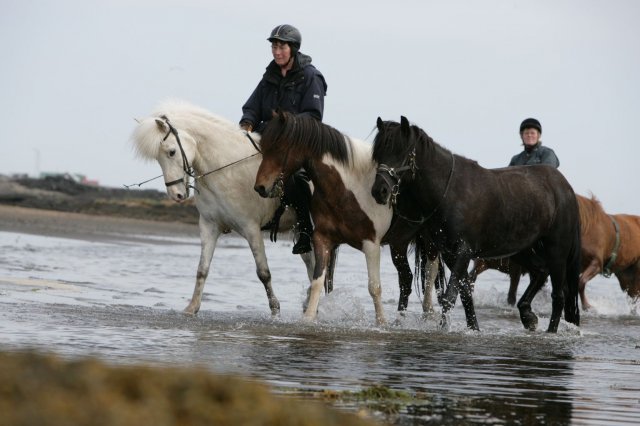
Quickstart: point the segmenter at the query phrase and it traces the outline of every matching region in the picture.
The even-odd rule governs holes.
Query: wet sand
[[[70,238],[94,241],[120,240],[139,241],[146,236],[198,237],[198,225],[176,222],[158,221],[74,213],[0,205],[0,231],[23,233],[38,235]]]

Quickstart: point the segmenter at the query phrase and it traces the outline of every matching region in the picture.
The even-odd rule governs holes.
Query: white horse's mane
[[[161,103],[156,107],[151,115],[140,122],[131,135],[131,139],[137,156],[145,160],[156,160],[159,154],[160,143],[165,135],[156,123],[156,119],[165,115],[178,130],[189,132],[198,141],[198,136],[203,137],[214,134],[218,134],[223,137],[232,133],[237,137],[238,125],[222,117],[216,115],[203,108],[194,105],[182,100],[171,99]]]

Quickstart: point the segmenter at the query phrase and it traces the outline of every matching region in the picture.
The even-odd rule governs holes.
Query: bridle
[[[381,177],[391,190],[391,195],[389,201],[389,207],[394,209],[394,214],[406,221],[417,224],[422,224],[432,216],[442,204],[447,196],[455,169],[455,155],[451,152],[452,162],[450,171],[443,194],[439,202],[429,215],[425,216],[421,216],[418,220],[408,218],[402,215],[397,208],[397,198],[400,193],[400,187],[403,176],[407,171],[411,171],[412,175],[412,179],[415,179],[416,172],[418,169],[416,162],[416,150],[415,147],[399,168],[393,168],[381,163],[377,170],[376,175]]]
[[[275,180],[272,188],[270,196],[273,198],[278,198],[282,199],[284,195],[284,172],[287,164],[289,153],[292,145],[289,145],[285,153],[284,159],[282,165],[281,172]]]
[[[193,167],[189,162],[181,142],[177,129],[170,123],[169,118],[165,115],[159,116],[167,125],[169,129],[167,133],[162,140],[163,142],[167,140],[170,135],[174,136],[179,147],[183,163],[183,170],[185,174],[183,177],[169,182],[165,182],[165,186],[168,187],[185,182],[185,176],[187,176],[186,191],[186,197],[188,198],[190,194],[189,189],[192,188],[198,192],[197,188],[188,182],[188,177],[194,178],[194,182],[206,176],[236,164],[240,162],[260,154],[262,153],[256,143],[247,131],[246,135],[254,147],[258,152],[225,165],[213,170],[197,175],[196,175]]]
[[[412,174],[412,179],[414,178],[417,170],[416,159],[416,152],[414,147],[414,149],[405,160],[401,166],[397,168],[390,167],[382,163],[378,166],[376,174],[381,177],[391,190],[391,194],[389,202],[390,207],[395,206],[397,202],[397,197],[402,179],[402,176],[405,172],[410,170]]]
[[[160,118],[166,123],[169,129],[167,133],[161,141],[165,142],[171,134],[175,137],[181,153],[183,164],[183,170],[186,176],[191,177],[195,179],[194,168],[190,165],[181,142],[177,129],[170,123],[169,119],[166,115],[162,115]],[[168,187],[184,182],[185,178],[183,175],[183,177],[169,182],[164,181],[167,188]],[[189,195],[189,188],[193,187],[187,183],[187,199]]]

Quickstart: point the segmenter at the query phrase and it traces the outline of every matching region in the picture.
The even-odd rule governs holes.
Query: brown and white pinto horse
[[[314,224],[313,241],[315,260],[315,266],[304,316],[308,321],[316,318],[319,300],[327,268],[328,254],[339,245],[345,243],[365,253],[368,275],[368,289],[374,303],[377,323],[381,325],[386,322],[381,299],[380,264],[380,246],[391,224],[393,211],[386,206],[378,204],[369,194],[376,175],[376,165],[371,159],[371,145],[357,139],[350,138],[335,129],[312,118],[279,111],[269,122],[261,138],[262,161],[257,173],[254,188],[262,197],[279,197],[282,193],[282,182],[299,169],[304,168],[312,181],[314,188],[310,209]],[[409,241],[415,237],[416,231],[411,231],[411,225],[407,222],[399,224],[402,234],[408,232],[403,244],[394,245],[394,239],[387,240],[392,246],[392,257],[398,271],[402,290],[398,310],[406,309],[406,299],[411,289],[411,279],[406,260],[406,249]],[[404,254],[404,260],[399,267],[397,262]]]
[[[581,226],[581,273],[579,283],[579,291],[582,307],[585,311],[591,307],[585,292],[586,284],[599,273],[609,277],[612,273],[616,275],[622,290],[635,300],[640,298],[640,217],[626,214],[609,215],[604,210],[599,200],[594,196],[589,198],[576,194],[579,209]],[[508,296],[508,303],[514,305],[520,276],[527,272],[519,265],[507,258],[500,259],[475,259],[473,269],[469,276],[474,283],[478,275],[488,269],[495,269],[510,275],[510,284]]]

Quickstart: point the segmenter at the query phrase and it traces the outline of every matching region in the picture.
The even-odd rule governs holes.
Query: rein
[[[618,251],[620,244],[620,233],[619,226],[617,222],[613,216],[609,215],[609,216],[613,223],[615,230],[615,242],[613,250],[610,258],[603,270],[602,275],[607,278],[612,275],[612,269],[615,262],[617,258]]]

